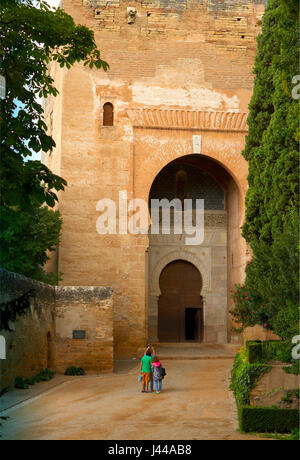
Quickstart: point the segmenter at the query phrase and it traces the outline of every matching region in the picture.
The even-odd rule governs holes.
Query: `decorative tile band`
[[[246,121],[248,114],[245,112],[218,112],[171,109],[161,109],[147,108],[145,109],[129,109],[127,112],[130,119],[134,127],[177,129],[187,129],[210,130],[224,131],[247,132],[248,130]]]

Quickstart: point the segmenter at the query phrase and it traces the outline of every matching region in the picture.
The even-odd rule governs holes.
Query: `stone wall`
[[[64,274],[63,285],[112,286],[114,290],[114,337],[116,357],[133,355],[148,341],[148,322],[151,315],[148,288],[151,284],[148,249],[150,244],[148,235],[98,235],[95,224],[100,213],[95,210],[98,200],[108,198],[118,203],[120,191],[127,192],[128,199],[143,198],[147,202],[152,183],[159,172],[172,161],[181,157],[198,153],[201,159],[210,158],[216,174],[217,164],[223,169],[220,180],[228,173],[227,188],[227,241],[222,250],[222,264],[211,273],[215,282],[227,283],[215,307],[223,313],[218,318],[218,332],[211,334],[211,340],[236,341],[240,339],[232,335],[229,315],[224,319],[223,310],[232,308],[232,292],[234,284],[243,281],[244,270],[248,255],[246,245],[240,234],[244,216],[244,199],[247,188],[247,163],[241,155],[245,141],[247,112],[253,86],[253,66],[256,53],[256,37],[259,33],[265,1],[261,0],[173,0],[63,0],[63,8],[76,22],[94,29],[96,42],[101,52],[101,57],[110,64],[109,70],[90,69],[78,63],[69,70],[60,68],[54,63],[48,68],[60,91],[59,97],[46,101],[47,122],[53,133],[57,146],[46,161],[51,170],[65,178],[69,185],[60,197],[59,208],[64,221],[56,268]],[[103,126],[103,105],[108,102],[114,105],[114,126]],[[193,151],[193,134],[202,137],[201,153]],[[128,7],[136,9],[135,22],[128,23]]]
[[[272,406],[280,401],[281,397],[285,395],[288,390],[293,390],[299,388],[300,381],[298,375],[288,374],[283,370],[283,367],[289,366],[282,363],[277,362],[273,363],[272,367],[268,373],[264,374],[260,380],[255,388],[251,391],[250,400],[250,405],[267,406]]]
[[[56,370],[63,373],[67,367],[74,366],[81,367],[88,372],[113,372],[113,304],[112,289],[103,287],[56,287]],[[73,330],[85,331],[85,339],[73,339]]]
[[[113,288],[101,287],[55,287],[0,269],[1,303],[5,303],[15,299],[28,292],[33,291],[29,308],[25,315],[18,316],[16,321],[10,325],[11,331],[0,331],[6,342],[6,360],[0,360],[0,389],[13,386],[16,375],[27,378],[37,374],[41,369],[50,368],[59,373],[64,373],[65,369],[70,366],[82,367],[88,372],[113,372]],[[73,330],[85,330],[85,339],[73,339]]]
[[[8,302],[16,299],[29,291],[34,290],[30,308],[27,313],[23,316],[18,317],[16,322],[9,324],[13,332],[0,331],[6,340],[6,360],[1,360],[0,389],[13,386],[14,380],[16,376],[20,376],[24,378],[32,376],[38,373],[42,369],[49,367],[53,367],[54,361],[53,350],[53,342],[55,331],[55,288],[46,284],[38,282],[14,273],[1,269],[0,272],[0,296],[1,302]]]
[[[150,342],[157,342],[158,300],[160,293],[159,280],[162,270],[171,262],[178,260],[184,260],[190,262],[198,269],[202,279],[202,287],[201,294],[204,304],[204,331],[203,341],[207,343],[227,343],[227,337],[227,242],[227,217],[225,211],[205,211],[204,226],[204,240],[201,245],[185,246],[185,240],[186,234],[180,235],[150,235],[149,256],[149,297],[148,326]]]
[[[245,345],[247,341],[252,340],[259,340],[263,341],[268,340],[280,340],[280,338],[271,331],[266,329],[259,325],[256,325],[252,327],[247,327],[243,332],[243,345]]]

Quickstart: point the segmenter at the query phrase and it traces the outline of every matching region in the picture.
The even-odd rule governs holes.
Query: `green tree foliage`
[[[296,219],[290,218],[284,225],[283,230],[276,231],[272,245],[262,241],[254,245],[253,258],[246,268],[246,281],[244,286],[236,286],[234,295],[235,307],[232,312],[235,319],[242,324],[242,328],[258,324],[275,332],[284,339],[290,338],[298,333],[299,307],[299,263],[298,224]]]
[[[50,152],[55,146],[55,141],[47,133],[41,99],[50,96],[57,96],[58,92],[54,85],[54,80],[48,75],[48,65],[52,60],[57,62],[59,66],[69,68],[77,62],[82,62],[92,68],[107,70],[108,64],[100,59],[100,53],[96,46],[93,31],[83,26],[75,24],[72,18],[60,9],[52,10],[44,0],[0,0],[0,73],[6,78],[6,97],[0,101],[1,158],[0,168],[1,190],[0,201],[1,221],[1,256],[0,261],[3,267],[37,279],[45,280],[42,266],[47,260],[46,250],[51,251],[58,242],[61,222],[58,212],[52,211],[42,206],[54,207],[58,200],[57,192],[62,191],[67,184],[64,179],[52,173],[47,166],[38,161],[31,160],[32,152]]]
[[[43,118],[43,106],[37,101],[37,96],[45,98],[50,95],[56,96],[59,91],[53,86],[54,81],[48,74],[48,65],[51,60],[57,61],[60,66],[69,68],[76,62],[82,61],[90,67],[107,69],[107,64],[100,59],[100,53],[95,44],[93,32],[84,26],[76,25],[71,17],[59,9],[52,11],[45,1],[38,0],[34,3],[40,5],[37,9],[32,0],[1,0],[0,15],[0,70],[6,81],[7,96],[0,103],[1,158],[1,204],[25,208],[46,202],[48,206],[53,207],[57,198],[55,191],[63,190],[66,183],[63,179],[51,173],[49,169],[38,161],[24,161],[25,157],[30,157],[33,151],[38,152],[42,150],[48,153],[55,145],[53,139],[47,133],[47,127]]]
[[[248,179],[249,187],[246,198],[246,219],[243,229],[243,235],[251,245],[256,242],[262,240],[271,243],[276,232],[282,228],[287,216],[291,210],[298,210],[298,176],[299,172],[298,155],[299,125],[299,108],[298,101],[292,98],[292,77],[298,74],[299,22],[299,7],[298,2],[290,0],[285,2],[278,0],[269,0],[263,20],[262,33],[258,38],[258,51],[254,68],[255,78],[253,95],[249,107],[250,112],[248,120],[249,130],[243,154],[249,164],[249,175]]]
[[[0,265],[5,269],[22,274],[29,277],[52,284],[56,284],[59,280],[59,275],[52,273],[45,274],[43,267],[49,258],[49,252],[54,250],[59,242],[59,237],[62,225],[62,221],[58,211],[54,211],[49,209],[45,206],[35,208],[31,210],[20,212],[17,207],[13,208],[2,205],[0,243],[1,248],[0,255]]]
[[[253,96],[249,106],[250,111],[248,120],[249,130],[243,154],[249,163],[249,187],[246,198],[246,219],[243,228],[243,235],[250,244],[253,254],[252,262],[247,266],[245,284],[237,287],[234,295],[235,307],[232,313],[237,322],[241,323],[242,328],[259,324],[268,329],[274,330],[282,339],[288,339],[299,332],[299,233],[298,219],[299,193],[298,189],[299,167],[298,143],[299,139],[299,102],[292,97],[293,77],[298,74],[299,24],[299,3],[294,0],[269,0],[263,20],[262,33],[258,38],[258,51],[254,69],[255,77]]]

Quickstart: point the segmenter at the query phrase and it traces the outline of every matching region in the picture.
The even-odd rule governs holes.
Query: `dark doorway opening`
[[[202,327],[203,323],[202,318],[202,309],[200,308],[186,308],[185,311],[185,340],[197,341],[201,341],[202,339]]]
[[[160,342],[183,342],[187,340],[202,341],[201,328],[203,325],[203,320],[201,323],[202,299],[200,294],[202,286],[202,279],[200,273],[196,267],[188,261],[180,260],[176,260],[167,265],[161,273],[160,280],[161,295],[158,302],[158,337]],[[189,329],[188,338],[185,330],[186,324],[190,324]],[[186,310],[194,310],[196,312],[186,313]],[[186,315],[190,315],[190,320],[186,321]],[[193,305],[193,308],[186,308],[187,305]]]

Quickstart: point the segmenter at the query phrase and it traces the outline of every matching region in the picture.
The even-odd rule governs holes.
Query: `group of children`
[[[152,345],[148,345],[144,353],[144,355],[141,361],[141,365],[140,369],[141,373],[142,388],[142,392],[147,393],[149,392],[149,384],[150,386],[150,392],[154,392],[153,384],[155,384],[156,394],[160,393],[162,389],[163,369],[161,364],[158,358],[155,354],[155,350]]]

